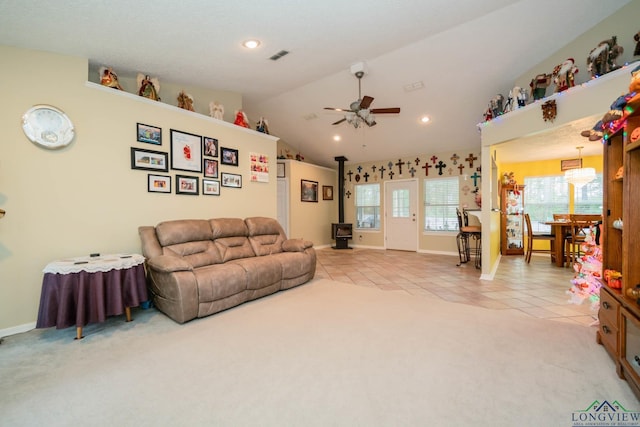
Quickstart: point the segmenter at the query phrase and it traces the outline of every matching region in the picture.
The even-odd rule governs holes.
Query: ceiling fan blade
[[[362,99],[361,103],[360,101],[360,108],[363,109],[368,109],[372,102],[373,102],[374,98],[369,96],[364,96]]]
[[[324,107],[325,110],[329,110],[341,112],[355,112],[354,110],[348,109],[334,108],[328,107]]]
[[[370,110],[371,113],[376,114],[385,114],[396,113],[400,113],[400,108],[396,107],[397,108],[382,108],[374,109]]]
[[[331,124],[335,125],[339,124],[347,120],[345,119],[347,118],[343,118],[343,119],[337,121]]]

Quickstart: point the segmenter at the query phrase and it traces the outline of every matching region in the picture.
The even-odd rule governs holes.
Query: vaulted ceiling
[[[344,155],[352,161],[362,162],[454,150],[479,150],[480,138],[477,126],[491,96],[508,91],[516,78],[623,6],[631,0],[602,1],[598,0],[326,0],[315,2],[271,0],[232,2],[201,0],[150,0],[95,2],[75,0],[0,1],[0,44],[48,51],[88,58],[91,63],[108,64],[121,73],[145,72],[174,83],[243,93],[243,106],[254,126],[259,116],[268,119],[270,131],[314,163],[334,167],[334,156]],[[350,70],[351,66],[364,61],[367,71],[362,80],[362,94],[374,97],[372,108],[401,107],[401,114],[378,115],[375,127],[354,128],[347,123],[331,125],[344,116],[323,107],[347,108],[358,96],[358,82]],[[258,49],[248,50],[240,44],[251,37],[262,41]],[[268,59],[283,49],[290,53],[275,61]],[[425,114],[432,119],[427,125],[418,120]]]

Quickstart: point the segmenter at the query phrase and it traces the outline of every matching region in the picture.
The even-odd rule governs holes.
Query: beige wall
[[[242,217],[258,215],[276,217],[276,138],[248,130],[201,115],[87,82],[88,64],[86,59],[0,46],[2,78],[0,84],[2,99],[0,106],[0,207],[6,211],[6,216],[0,220],[0,336],[33,324],[36,320],[44,266],[52,260],[92,253],[140,252],[137,226],[154,225],[163,220],[183,218]],[[191,196],[171,194],[147,193],[147,171],[130,169],[130,147],[168,152],[170,148],[169,132],[171,128],[218,139],[220,145],[240,150],[239,167],[220,166],[220,170],[243,175],[243,189],[221,188],[221,196]],[[76,125],[76,137],[69,146],[58,151],[46,150],[28,141],[21,129],[20,118],[32,105],[41,103],[54,105],[67,113]],[[268,154],[271,166],[269,183],[253,183],[249,181],[249,152]],[[136,122],[159,126],[163,131],[162,146],[136,142]],[[169,170],[174,186],[176,173],[203,178],[201,174]]]

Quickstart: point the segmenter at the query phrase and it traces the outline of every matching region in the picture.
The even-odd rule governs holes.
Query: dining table
[[[553,235],[555,236],[554,249],[555,264],[559,267],[564,267],[565,263],[565,237],[570,230],[571,221],[567,219],[556,219],[558,220],[547,221],[543,223],[551,226],[551,230]]]

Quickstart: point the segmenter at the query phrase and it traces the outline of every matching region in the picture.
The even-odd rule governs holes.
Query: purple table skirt
[[[90,323],[104,322],[108,316],[125,314],[125,307],[135,307],[148,300],[144,268],[142,264],[126,269],[116,269],[106,272],[91,273],[83,271],[76,273],[67,274],[45,273],[43,280],[43,284],[36,328],[46,328],[54,326],[58,329],[66,328],[71,326],[82,327]]]

